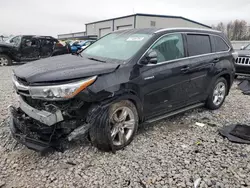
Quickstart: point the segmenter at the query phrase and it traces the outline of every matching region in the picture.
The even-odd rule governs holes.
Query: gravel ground
[[[76,144],[72,144],[71,148],[64,153],[52,152],[44,156],[28,149],[18,144],[11,138],[8,128],[8,113],[7,106],[16,101],[11,82],[11,71],[13,67],[0,67],[0,74],[0,172],[0,188],[5,187],[76,187],[139,187],[143,188],[150,187],[194,187],[194,181],[198,182],[200,187],[233,188],[250,187],[250,145],[244,145],[232,143],[218,135],[218,128],[227,125],[239,122],[244,123],[250,123],[250,96],[245,96],[237,89],[235,84],[221,109],[216,111],[211,111],[201,108],[159,122],[154,124],[141,126],[135,139],[129,146],[115,154],[100,152],[88,142],[84,142]],[[195,126],[195,122],[206,123],[204,127]]]

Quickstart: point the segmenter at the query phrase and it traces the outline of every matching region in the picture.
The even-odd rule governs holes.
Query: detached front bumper
[[[71,118],[66,116],[62,116],[63,112],[57,108],[51,112],[35,109],[20,98],[19,101],[20,106],[17,108],[10,106],[10,129],[13,136],[18,142],[24,145],[33,150],[42,152],[50,148],[53,148],[62,151],[66,142],[83,138],[87,134],[90,127],[84,120],[84,118]]]
[[[15,139],[20,143],[24,145],[28,148],[37,151],[42,152],[48,149],[57,145],[57,144],[52,142],[52,139],[51,141],[41,140],[40,136],[35,134],[34,132],[32,133],[29,128],[29,126],[30,122],[26,121],[23,119],[21,114],[20,113],[20,109],[17,109],[13,107],[10,107],[10,130],[14,139]]]

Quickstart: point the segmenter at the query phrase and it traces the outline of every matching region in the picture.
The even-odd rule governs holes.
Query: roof
[[[168,28],[164,29],[160,28],[145,28],[137,29],[133,29],[117,30],[112,32],[115,33],[135,33],[146,34],[150,34],[159,33],[167,31],[182,32],[186,32],[201,33],[199,32],[210,33],[218,34],[222,33],[222,32],[215,30],[209,29],[195,28],[191,28],[185,27],[187,28]]]
[[[77,36],[63,37],[58,38],[58,40],[72,39],[76,39],[89,40],[96,40],[97,39],[97,35],[89,35],[87,36]]]
[[[159,29],[154,33],[157,33],[165,31],[174,31],[172,30],[177,31],[185,31],[190,32],[188,31],[197,32],[204,31],[208,32],[221,33],[223,32],[220,31],[211,29],[207,28],[209,29],[201,28],[194,28],[182,27],[184,28],[179,27],[177,28],[167,28]]]
[[[87,33],[85,32],[87,31],[83,31],[79,32],[74,32],[70,33],[58,34],[58,36],[65,35],[79,34]]]
[[[120,17],[114,18],[103,20],[98,21],[94,22],[86,23],[85,25],[95,24],[98,23],[107,21],[111,21],[113,20],[125,18],[135,16],[144,16],[155,17],[168,18],[172,18],[181,19],[197,24],[208,28],[212,28],[210,26],[206,25],[190,19],[180,16],[163,15],[150,14],[136,13],[138,14],[134,14]]]

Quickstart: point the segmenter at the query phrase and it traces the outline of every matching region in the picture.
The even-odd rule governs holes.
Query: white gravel
[[[215,111],[211,111],[201,108],[159,122],[154,124],[141,126],[135,139],[129,146],[115,154],[100,152],[89,143],[87,141],[82,143],[72,144],[71,148],[64,153],[53,152],[43,156],[18,144],[9,136],[8,123],[8,113],[7,106],[16,101],[11,82],[11,71],[13,67],[0,67],[0,170],[0,188],[4,187],[42,187],[112,187],[116,188],[121,187],[140,187],[144,188],[149,187],[194,187],[194,182],[200,182],[198,187],[233,188],[250,187],[250,145],[244,145],[232,143],[218,135],[218,128],[227,125],[235,123],[250,123],[250,96],[245,96],[237,89],[235,83],[223,107],[219,110]],[[205,123],[204,127],[195,126],[195,122]]]

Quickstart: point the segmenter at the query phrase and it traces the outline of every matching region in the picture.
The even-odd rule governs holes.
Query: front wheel
[[[215,110],[220,108],[224,102],[225,99],[227,94],[228,89],[228,85],[226,79],[222,77],[221,77],[217,79],[211,92],[210,93],[209,97],[208,97],[206,105],[208,109]]]
[[[4,55],[0,54],[0,66],[8,66],[12,65],[12,61],[11,58],[10,58],[6,55]]]
[[[111,149],[115,150],[119,150],[130,144],[134,137],[137,131],[138,125],[138,115],[137,110],[135,106],[132,102],[125,100],[126,101],[121,101],[111,105],[98,116],[92,125],[90,132],[90,137],[91,141],[98,149],[106,151],[110,151]]]

